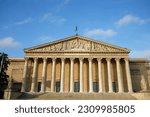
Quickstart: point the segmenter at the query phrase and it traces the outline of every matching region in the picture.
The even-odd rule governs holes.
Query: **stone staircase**
[[[150,93],[53,93],[50,92],[46,93],[22,93],[22,95],[16,99],[25,100],[134,100],[141,99],[139,100],[144,99],[150,99]]]

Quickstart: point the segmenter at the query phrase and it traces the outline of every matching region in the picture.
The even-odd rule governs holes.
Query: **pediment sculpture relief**
[[[92,41],[79,39],[76,39],[72,40],[64,41],[57,43],[53,44],[53,43],[44,47],[38,48],[31,50],[33,52],[56,52],[54,51],[59,52],[71,51],[78,52],[83,51],[87,52],[85,51],[90,52],[121,52],[122,50],[116,48],[110,47],[109,46],[98,43]]]

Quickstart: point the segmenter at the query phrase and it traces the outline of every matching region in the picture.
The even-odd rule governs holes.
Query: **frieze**
[[[94,42],[86,40],[78,39],[73,39],[75,40],[70,40],[61,42],[54,44],[47,45],[46,47],[43,47],[30,50],[30,52],[67,52],[65,51],[70,52],[78,52],[82,51],[89,52],[122,52],[122,50],[117,48],[114,48],[109,46]]]

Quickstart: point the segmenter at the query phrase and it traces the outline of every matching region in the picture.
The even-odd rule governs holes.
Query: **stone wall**
[[[150,62],[146,59],[130,59],[130,67],[132,82],[133,86],[133,90],[136,92],[141,91],[145,91],[149,89],[150,81],[149,67],[149,63],[147,62]]]
[[[8,77],[14,79],[14,82],[22,82],[23,71],[24,67],[24,58],[11,58],[10,61],[10,65],[8,67],[7,74],[10,76]]]

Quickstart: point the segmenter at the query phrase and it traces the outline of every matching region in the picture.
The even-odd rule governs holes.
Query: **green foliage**
[[[4,53],[0,53],[0,91],[2,91],[6,89],[7,88],[8,80],[9,77],[6,73],[8,66],[9,62],[8,55]]]

